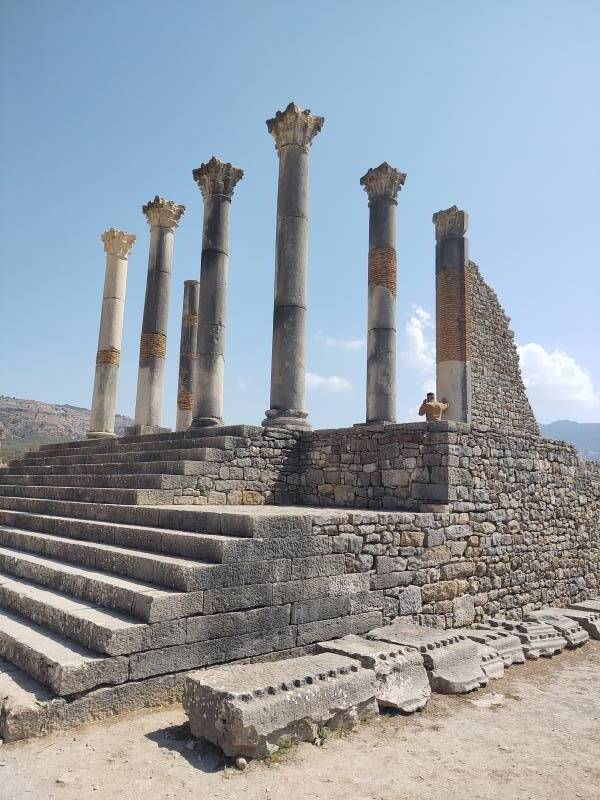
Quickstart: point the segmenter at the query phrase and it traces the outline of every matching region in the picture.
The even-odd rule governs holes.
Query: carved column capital
[[[308,150],[313,139],[321,130],[324,123],[324,117],[313,115],[309,109],[300,109],[295,103],[291,102],[284,111],[277,111],[275,117],[266,121],[268,132],[273,136],[277,150],[289,145],[295,145]]]
[[[224,162],[214,156],[206,163],[202,163],[200,167],[193,170],[192,174],[194,179],[198,185],[204,199],[212,195],[219,194],[231,199],[236,185],[244,174],[243,170],[235,167],[229,162]]]
[[[143,206],[142,210],[148,221],[150,227],[159,227],[174,231],[177,227],[181,218],[185,212],[185,206],[176,204],[175,202],[171,201],[157,195],[154,199]]]
[[[104,250],[109,255],[115,255],[121,258],[128,258],[131,248],[136,240],[136,236],[117,229],[113,227],[108,229],[101,234],[101,239],[104,244]]]
[[[468,212],[461,210],[455,205],[445,210],[441,210],[433,214],[432,220],[435,226],[435,232],[436,242],[450,237],[455,238],[465,236],[468,226]]]
[[[361,177],[360,183],[368,194],[369,202],[380,197],[386,197],[395,201],[398,193],[404,184],[407,175],[390,166],[386,161],[376,167],[369,169],[366,174]]]

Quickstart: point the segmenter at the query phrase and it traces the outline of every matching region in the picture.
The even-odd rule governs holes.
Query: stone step
[[[174,490],[146,489],[96,488],[65,486],[44,486],[34,485],[28,486],[0,485],[0,496],[58,500],[70,500],[81,502],[111,504],[120,504],[141,505],[167,503],[172,502]]]
[[[91,463],[12,466],[0,472],[0,476],[8,478],[18,475],[29,476],[42,475],[107,475],[162,474],[192,476],[218,476],[221,466],[220,462],[212,462],[181,460],[177,461],[161,461],[113,463]]]
[[[216,448],[200,447],[190,448],[154,449],[150,443],[148,449],[142,451],[130,452],[126,450],[118,450],[114,452],[40,457],[39,455],[12,460],[10,464],[11,469],[15,467],[66,465],[88,464],[133,463],[156,461],[171,461],[178,460],[223,462],[233,457],[233,451]]]
[[[179,592],[158,587],[147,582],[131,579],[47,557],[0,546],[0,568],[3,572],[64,593],[90,601],[103,607],[117,610],[149,623],[176,619],[195,614],[203,614],[204,592]]]
[[[12,527],[71,538],[117,545],[217,563],[243,558],[251,544],[247,538],[197,532],[190,533],[178,530],[70,518],[0,509],[0,524]]]
[[[75,564],[141,580],[157,585],[186,592],[230,586],[235,582],[235,573],[232,568],[160,553],[147,552],[115,545],[91,542],[0,525],[0,546],[46,556]]]
[[[0,476],[0,486],[37,486],[102,488],[133,489],[156,489],[167,490],[189,488],[196,488],[198,481],[197,476],[154,474],[147,475],[141,474],[122,474],[118,475],[110,474],[75,474],[66,474],[47,475],[39,474],[6,474]]]
[[[52,689],[58,696],[65,696],[95,688],[102,685],[124,683],[128,677],[128,659],[123,656],[109,657],[101,656],[88,649],[57,634],[46,630],[17,615],[5,610],[0,610],[0,656],[24,671],[36,680]]]
[[[149,443],[145,441],[91,451],[69,451],[63,454],[46,454],[36,451],[30,455],[26,455],[17,460],[20,464],[67,463],[87,462],[97,459],[111,461],[113,456],[126,455],[134,456],[138,461],[138,454],[149,452],[156,453],[169,452],[175,450],[182,452],[192,451],[200,449],[212,449],[226,451],[249,445],[250,440],[240,437],[206,437],[202,439],[179,440],[175,442],[169,441]]]
[[[80,450],[88,452],[92,452],[102,448],[133,443],[170,441],[177,442],[184,442],[191,439],[198,439],[213,438],[217,436],[230,436],[247,438],[259,435],[269,435],[261,426],[239,425],[222,425],[177,432],[170,431],[156,434],[150,434],[103,439],[92,439],[76,440],[68,442],[41,445],[35,452],[52,454],[67,451]]]
[[[4,497],[0,495],[0,509],[96,521],[121,523],[164,528],[189,532],[207,532],[238,537],[253,537],[290,536],[301,538],[312,532],[311,509],[294,508],[294,514],[286,513],[277,507],[252,507],[220,506],[216,507],[160,505],[140,506],[83,502],[20,497]]]
[[[178,644],[185,641],[185,621],[178,620],[149,626],[133,619],[120,612],[107,610],[91,602],[73,598],[64,593],[39,586],[29,581],[0,573],[0,607],[23,617],[36,624],[60,634],[94,651],[110,655],[121,655],[148,649],[148,630],[158,628],[162,630],[154,632],[166,643]],[[177,637],[177,625],[183,629],[183,637]]]

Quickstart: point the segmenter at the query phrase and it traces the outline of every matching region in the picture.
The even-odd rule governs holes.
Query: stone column
[[[204,202],[204,210],[200,289],[200,307],[198,331],[196,393],[192,427],[202,427],[223,424],[224,352],[226,321],[226,299],[229,252],[229,214],[234,188],[243,175],[242,170],[213,157],[193,172],[193,176],[200,188]]]
[[[148,269],[141,339],[135,418],[135,424],[130,432],[136,434],[154,433],[163,430],[160,426],[162,406],[163,378],[166,348],[169,299],[174,231],[186,207],[160,197],[156,197],[142,208],[150,226],[150,243]]]
[[[129,253],[136,237],[111,227],[101,235],[106,255],[106,265],[95,374],[88,438],[114,437],[117,383],[121,347],[128,260]]]
[[[310,429],[304,409],[306,330],[306,289],[308,226],[308,152],[312,141],[322,128],[325,118],[312,115],[309,110],[302,110],[291,102],[286,109],[267,121],[268,132],[274,137],[279,158],[275,271],[275,285],[270,404],[263,425],[303,430]]]
[[[436,352],[437,398],[449,402],[449,408],[444,414],[444,419],[462,422],[470,422],[471,412],[471,377],[470,354],[471,318],[468,273],[468,242],[465,236],[468,225],[468,214],[454,206],[446,210],[439,211],[433,215],[436,240]]]
[[[407,176],[385,162],[368,172],[359,180],[369,197],[368,305],[367,382],[366,423],[396,422],[396,218],[397,196]]]
[[[199,280],[185,280],[184,285],[180,348],[176,427],[177,431],[187,430],[190,426],[192,421],[195,384],[197,349],[199,294]]]

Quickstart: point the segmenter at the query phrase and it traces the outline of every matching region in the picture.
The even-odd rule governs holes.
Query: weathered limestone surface
[[[164,365],[165,361],[174,233],[185,210],[183,206],[155,195],[153,200],[143,206],[142,210],[150,226],[150,242],[147,279],[140,349],[134,433],[146,433],[159,432],[161,421]]]
[[[183,702],[193,736],[205,738],[217,745],[229,756],[263,757],[285,741],[314,741],[320,728],[325,726],[332,730],[351,725],[357,721],[378,714],[376,696],[378,684],[374,671],[363,668],[356,660],[332,653],[322,653],[279,662],[218,668],[189,674],[186,679]]]
[[[487,679],[499,679],[503,677],[504,673],[504,661],[497,650],[491,646],[486,644],[477,644],[477,649],[482,669]]]
[[[482,669],[476,644],[460,634],[428,628],[400,620],[388,626],[370,631],[366,638],[386,641],[417,649],[423,658],[433,691],[448,694],[468,692],[486,683],[487,679]]]
[[[496,652],[502,660],[505,667],[511,666],[514,664],[523,664],[526,660],[520,640],[518,637],[503,630],[489,630],[478,628],[462,628],[456,630],[479,645],[485,645]]]
[[[88,438],[101,438],[107,436],[114,436],[114,429],[118,373],[120,358],[126,287],[128,257],[136,237],[111,227],[101,235],[106,255],[106,265],[95,374]]]
[[[322,128],[325,119],[290,103],[283,112],[279,111],[267,124],[268,131],[274,137],[279,160],[275,270],[275,281],[270,404],[263,425],[299,430],[308,428],[307,413],[304,409],[306,330],[306,288],[308,257],[308,154],[312,141]]]
[[[596,612],[600,612],[600,599],[595,599],[590,598],[578,601],[577,603],[573,603],[570,607],[574,609],[584,610],[589,611]]]
[[[503,630],[518,636],[521,642],[526,658],[535,660],[541,657],[549,657],[560,653],[567,645],[566,639],[556,631],[554,627],[548,624],[540,622],[514,621],[501,618],[487,618],[476,626],[480,628],[492,630]]]
[[[416,650],[380,641],[371,641],[362,637],[351,635],[338,639],[317,644],[319,651],[338,653],[358,660],[364,668],[374,670],[378,680],[377,701],[380,707],[392,707],[407,713],[413,712],[425,706],[431,693],[428,677],[420,653]]]
[[[589,640],[590,636],[578,622],[562,614],[558,611],[553,609],[541,609],[526,614],[524,618],[525,621],[541,622],[550,625],[562,637],[566,640],[568,647],[572,648],[580,646],[584,644]]]
[[[396,304],[397,294],[396,217],[397,195],[407,176],[385,162],[370,170],[359,180],[369,197],[368,307],[366,424],[381,422],[396,422]]]
[[[577,622],[589,635],[593,639],[600,639],[600,611],[591,611],[572,608],[557,608],[553,610],[562,615]]]
[[[231,201],[236,185],[243,176],[243,171],[214,157],[193,171],[193,176],[202,193],[204,204],[197,353],[197,367],[193,427],[201,427],[222,424],[225,356],[226,310],[227,281],[229,254],[229,220]]]
[[[184,285],[180,347],[177,402],[176,431],[182,431],[187,430],[191,424],[193,416],[194,394],[196,387],[197,348],[199,301],[200,297],[200,282],[195,280],[185,280]]]

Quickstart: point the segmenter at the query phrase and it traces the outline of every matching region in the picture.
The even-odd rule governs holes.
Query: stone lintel
[[[313,115],[309,109],[301,109],[295,103],[291,102],[284,111],[277,111],[275,117],[266,121],[268,131],[275,140],[277,150],[289,145],[294,145],[308,150],[314,137],[320,132],[324,123],[324,117]]]
[[[136,236],[112,227],[104,231],[101,235],[101,239],[104,244],[104,250],[109,255],[115,255],[121,258],[128,258],[131,248],[136,240]]]
[[[388,162],[384,162],[378,166],[370,169],[360,178],[360,183],[368,194],[369,202],[381,197],[387,198],[395,202],[398,194],[404,184],[407,175],[392,167]]]
[[[174,231],[177,227],[181,218],[185,212],[185,206],[177,204],[160,196],[156,195],[153,200],[150,201],[141,208],[146,217],[151,228],[156,227],[166,228],[167,230]]]
[[[445,210],[441,210],[433,214],[432,219],[435,226],[435,237],[438,242],[448,238],[460,238],[465,236],[468,226],[469,214],[455,205]]]
[[[201,191],[204,200],[209,196],[217,194],[222,195],[230,199],[233,194],[235,186],[244,174],[243,170],[234,166],[229,162],[224,162],[213,155],[208,162],[202,163],[200,167],[193,170],[192,174]]]

